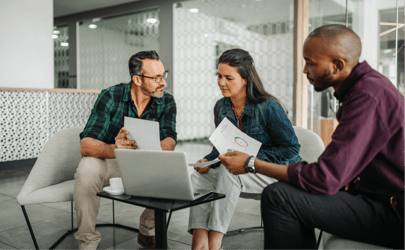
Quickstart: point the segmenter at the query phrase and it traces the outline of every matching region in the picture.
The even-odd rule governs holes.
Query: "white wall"
[[[53,41],[51,36],[53,28],[53,0],[0,0],[0,32],[1,36],[0,41],[0,87],[27,88],[40,88],[53,89]]]

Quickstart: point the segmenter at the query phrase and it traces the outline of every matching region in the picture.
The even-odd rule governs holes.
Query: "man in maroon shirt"
[[[389,80],[374,70],[365,62],[359,63],[361,48],[360,38],[352,30],[341,25],[327,25],[315,29],[305,41],[303,55],[306,62],[304,72],[316,91],[322,91],[330,87],[334,88],[336,97],[341,104],[337,114],[339,124],[332,137],[332,141],[315,163],[301,162],[285,166],[254,160],[254,167],[257,172],[277,179],[281,181],[265,188],[262,194],[261,210],[265,231],[265,249],[274,248],[316,248],[315,227],[338,236],[392,248],[404,248],[404,209],[404,98]],[[218,157],[232,174],[246,174],[245,166],[251,165],[247,160],[249,155],[239,152],[232,152]]]

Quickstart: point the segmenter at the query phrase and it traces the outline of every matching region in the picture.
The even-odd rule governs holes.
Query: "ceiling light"
[[[197,13],[199,10],[197,8],[193,8],[188,10],[190,11],[188,12]]]
[[[58,37],[58,35],[54,35],[56,34],[52,35],[52,37],[53,39],[57,39]]]
[[[382,52],[386,54],[393,52],[392,51],[394,50],[390,49],[386,49]]]
[[[91,29],[96,29],[97,27],[97,25],[95,24],[90,24],[88,27]]]
[[[60,34],[60,31],[58,30],[53,30],[53,34]]]
[[[101,21],[101,18],[96,18],[92,19],[92,22],[97,22]]]
[[[149,23],[153,24],[157,22],[157,19],[153,18],[148,18],[146,21]]]
[[[62,42],[61,45],[62,46],[66,47],[70,45],[66,42]]]

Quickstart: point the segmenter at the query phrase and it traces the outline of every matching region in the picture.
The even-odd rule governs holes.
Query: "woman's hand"
[[[203,168],[195,167],[194,166],[194,170],[195,170],[201,174],[205,174],[209,172],[210,168],[210,166],[207,166]],[[209,161],[206,159],[202,159],[198,161],[197,162],[197,163],[201,163]]]
[[[134,146],[132,145],[136,143],[134,140],[130,140],[126,137],[129,133],[130,132],[123,127],[119,132],[119,133],[115,139],[115,144],[117,148],[132,149],[137,149],[137,145]]]

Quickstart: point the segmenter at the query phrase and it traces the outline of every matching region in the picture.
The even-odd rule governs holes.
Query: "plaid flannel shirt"
[[[88,121],[84,130],[80,135],[80,139],[87,137],[93,138],[104,142],[107,144],[115,144],[115,138],[118,134],[120,130],[124,125],[124,118],[125,116],[160,122],[159,123],[160,131],[160,140],[170,137],[174,139],[177,143],[176,122],[176,104],[173,96],[165,92],[161,98],[152,97],[140,118],[132,98],[130,90],[131,82],[126,84],[122,83],[108,88],[101,91],[95,103]]]

